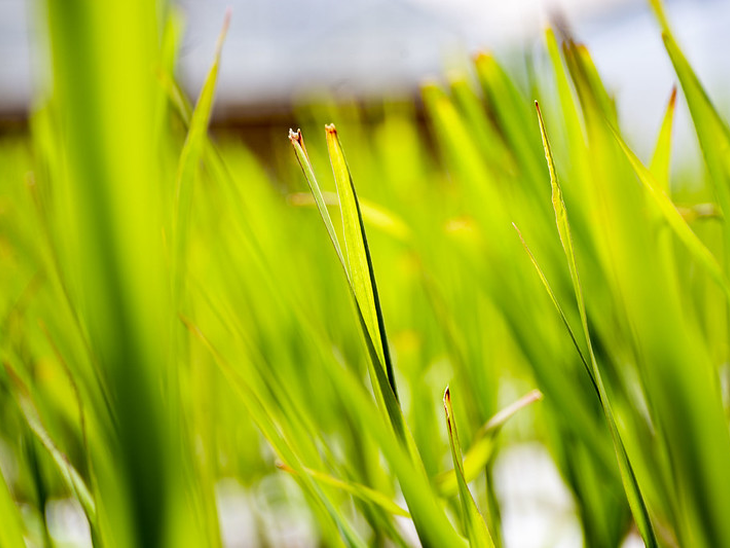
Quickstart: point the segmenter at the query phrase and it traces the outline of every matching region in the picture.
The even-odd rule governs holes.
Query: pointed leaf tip
[[[232,7],[228,6],[225,11],[223,24],[219,35],[216,43],[215,54],[216,57],[220,57],[224,41],[229,29],[232,15]]]

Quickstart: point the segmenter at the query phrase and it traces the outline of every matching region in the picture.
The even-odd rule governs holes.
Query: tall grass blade
[[[630,149],[617,131],[612,129],[613,134],[632,166],[639,180],[660,211],[665,220],[677,237],[686,247],[691,254],[702,266],[721,289],[730,303],[730,283],[717,260],[704,244],[688,225],[686,221],[662,188],[661,183],[657,182],[650,170],[645,167],[638,158]]]
[[[650,0],[651,5],[659,21],[665,46],[684,92],[707,167],[710,173],[716,198],[725,215],[730,211],[730,130],[713,105],[697,76],[679,46],[670,28],[661,0]],[[730,224],[724,223],[726,238],[730,239]]]
[[[617,426],[616,421],[598,366],[593,349],[585,305],[567,213],[560,185],[557,176],[551,148],[539,105],[535,102],[536,110],[549,172],[552,190],[552,199],[559,236],[567,259],[571,278],[589,354],[591,375],[612,436],[626,494],[639,531],[646,546],[652,548],[659,546],[656,537],[646,504]]]
[[[224,22],[215,47],[214,60],[208,72],[190,120],[188,131],[180,156],[175,182],[173,236],[175,243],[175,266],[173,271],[176,301],[180,298],[181,285],[184,278],[183,266],[189,228],[189,223],[195,179],[204,150],[207,137],[207,129],[210,121],[217,82],[223,44],[230,24],[231,12],[230,7],[225,14]]]
[[[353,181],[334,124],[326,127],[327,144],[340,202],[347,259],[351,278],[357,300],[370,336],[375,345],[381,363],[385,368],[391,388],[397,400],[396,384],[374,272],[361,212]]]
[[[494,544],[485,522],[469,490],[465,477],[460,443],[452,406],[450,391],[448,386],[445,391],[443,400],[448,432],[453,463],[458,483],[459,494],[461,501],[464,525],[471,547],[488,548],[494,548]]]
[[[364,485],[352,482],[344,481],[322,472],[305,467],[305,472],[317,481],[324,484],[329,485],[342,490],[364,501],[375,505],[387,512],[394,515],[410,518],[410,514],[405,510],[396,504],[387,496]],[[284,464],[280,464],[280,468],[290,473],[296,473],[293,469]]]
[[[661,190],[669,195],[670,189],[670,169],[672,138],[672,131],[676,102],[677,88],[673,87],[662,122],[652,158],[650,166],[650,170]]]

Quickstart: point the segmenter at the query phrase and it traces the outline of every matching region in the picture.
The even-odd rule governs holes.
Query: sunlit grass
[[[425,546],[505,546],[500,499],[495,488],[494,465],[505,445],[534,440],[547,447],[574,500],[586,547],[616,547],[636,531],[648,546],[730,547],[730,434],[721,378],[728,375],[729,233],[723,216],[730,206],[730,132],[680,50],[658,2],[651,2],[697,132],[706,186],[670,174],[672,128],[677,91],[671,93],[651,158],[639,158],[623,137],[613,98],[606,90],[587,49],[567,36],[545,35],[549,78],[530,73],[529,89],[492,55],[476,55],[472,74],[450,74],[445,83],[423,84],[424,130],[411,103],[385,102],[366,125],[359,106],[323,102],[300,108],[288,142],[283,134],[264,163],[230,135],[208,135],[218,70],[226,58],[227,13],[211,69],[195,102],[184,98],[173,73],[180,31],[178,18],[143,0],[89,4],[47,1],[53,69],[53,95],[36,107],[25,134],[0,140],[0,359],[0,547],[55,545],[46,510],[56,497],[75,501],[85,517],[94,546],[222,546],[220,486],[232,481],[265,502],[249,516],[263,545],[276,543],[265,525],[275,518],[284,530],[304,516],[319,544],[329,546],[407,546],[418,540]]]

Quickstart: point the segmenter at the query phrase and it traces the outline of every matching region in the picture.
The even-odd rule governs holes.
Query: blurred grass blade
[[[0,546],[11,548],[23,548],[26,546],[23,535],[23,526],[19,510],[12,497],[2,472],[0,472],[0,516],[2,516],[2,523],[0,526]]]
[[[463,459],[463,473],[466,483],[473,481],[485,468],[494,453],[496,437],[506,422],[522,409],[531,404],[542,399],[542,392],[535,390],[525,396],[499,412],[483,425],[475,435],[470,446]],[[433,479],[441,496],[449,497],[456,495],[459,489],[459,483],[454,469],[441,473]]]
[[[407,224],[399,217],[394,213],[375,203],[365,199],[359,198],[362,216],[365,223],[374,227],[402,242],[408,242],[411,237],[411,232]],[[296,206],[307,206],[318,205],[313,195],[305,193],[294,193],[288,196],[289,202]],[[337,194],[332,192],[322,192],[324,202],[327,206],[339,208],[339,200]]]
[[[710,276],[720,287],[730,303],[730,282],[725,275],[721,267],[714,256],[692,230],[665,192],[661,188],[650,172],[629,148],[616,130],[612,129],[613,135],[630,162],[640,182],[661,212],[664,218],[679,240],[683,243],[694,258],[700,263]]]
[[[451,401],[450,389],[446,387],[443,400],[452,457],[454,465],[454,469],[458,483],[458,489],[462,508],[464,525],[471,548],[494,548],[494,544],[483,518],[479,511],[468,487],[464,474],[461,449]]]
[[[647,548],[654,548],[658,545],[645,500],[642,494],[619,431],[609,398],[606,391],[594,353],[583,295],[567,212],[556,172],[551,148],[539,105],[536,100],[535,105],[549,172],[552,190],[552,199],[558,231],[568,264],[579,313],[587,345],[594,385],[597,389],[599,400],[603,409],[614,444],[624,486],[630,507],[642,538]]]
[[[394,374],[374,272],[361,212],[352,178],[343,153],[335,126],[330,124],[326,129],[327,145],[339,196],[348,266],[355,294],[367,329],[374,344],[381,363],[385,368],[393,394],[398,398]]]
[[[410,518],[410,514],[405,510],[396,504],[387,496],[364,485],[345,481],[335,478],[328,474],[315,470],[304,468],[305,472],[314,478],[318,482],[329,485],[342,490],[366,502],[374,504],[389,513],[395,515]],[[292,468],[284,464],[280,464],[279,468],[290,473],[297,474]]]
[[[712,179],[714,192],[725,216],[730,210],[730,130],[713,105],[694,71],[678,45],[670,28],[667,18],[660,0],[649,0],[662,28],[662,36],[667,51],[683,89],[705,160]],[[730,237],[730,224],[724,223],[726,237]]]
[[[342,517],[329,499],[307,473],[304,466],[289,442],[285,439],[276,423],[267,412],[267,407],[257,393],[213,345],[198,326],[184,316],[179,317],[190,333],[209,351],[232,389],[239,395],[241,400],[254,422],[275,451],[279,459],[294,470],[304,489],[308,491],[335,523],[349,547],[363,547],[364,543],[358,535]]]
[[[214,100],[223,44],[230,24],[231,12],[230,7],[226,12],[222,29],[218,38],[215,49],[214,61],[209,70],[191,117],[188,131],[179,160],[175,183],[174,220],[175,256],[175,294],[178,299],[184,273],[178,270],[183,268],[184,259],[195,178],[203,153]]]
[[[51,457],[66,485],[81,505],[92,529],[96,528],[97,515],[95,502],[91,493],[80,475],[69,461],[67,456],[59,449],[43,425],[38,411],[27,387],[10,366],[6,362],[6,370],[14,386],[16,396],[20,410],[30,429]]]
[[[672,135],[672,131],[676,102],[677,88],[673,87],[662,122],[650,166],[650,170],[657,184],[659,189],[664,191],[668,196],[670,191],[670,170]]]

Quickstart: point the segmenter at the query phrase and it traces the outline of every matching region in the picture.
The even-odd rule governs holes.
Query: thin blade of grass
[[[190,120],[188,132],[181,152],[176,175],[175,186],[173,231],[175,242],[175,294],[178,299],[184,274],[181,270],[183,268],[195,178],[203,153],[214,100],[223,44],[230,24],[232,10],[228,9],[225,15],[224,22],[216,44],[214,58],[205,80]]]
[[[350,284],[351,282],[349,271],[333,224],[327,208],[327,202],[323,193],[318,183],[308,155],[301,130],[294,131],[290,129],[289,138],[293,146],[297,160],[303,172],[322,219],[325,224],[328,234],[337,254],[339,261],[343,268]]]
[[[673,87],[662,122],[650,166],[650,170],[660,189],[669,195],[669,185],[670,167],[673,123],[676,104],[676,100],[677,88]]]
[[[662,215],[679,240],[683,243],[691,254],[703,267],[714,281],[719,285],[726,297],[730,300],[730,283],[717,260],[695,233],[691,229],[681,214],[650,172],[630,149],[618,132],[611,127],[613,135],[632,166],[639,180],[660,211]]]
[[[485,522],[470,492],[464,475],[461,448],[452,406],[450,391],[448,386],[445,391],[443,400],[451,451],[462,507],[464,525],[471,547],[480,547],[493,548],[494,544]]]
[[[535,102],[540,129],[551,181],[553,206],[559,235],[568,263],[571,278],[587,346],[594,385],[598,391],[598,396],[605,415],[614,444],[624,486],[630,507],[640,533],[647,547],[653,548],[658,545],[646,504],[617,426],[614,414],[596,360],[591,339],[586,310],[567,213],[556,171],[553,156],[546,129],[538,103]]]
[[[343,481],[323,472],[307,468],[303,469],[318,482],[332,486],[342,490],[366,502],[374,504],[389,513],[395,515],[410,518],[410,514],[405,510],[396,504],[384,494],[364,485],[353,482]],[[289,473],[296,474],[296,471],[290,467],[282,463],[279,468]]]
[[[14,391],[20,411],[28,426],[41,444],[51,457],[69,490],[79,502],[85,513],[91,527],[95,527],[97,517],[94,499],[80,474],[76,470],[67,457],[57,446],[44,426],[38,411],[27,387],[9,364],[5,362],[5,368],[14,386]]]
[[[730,130],[713,105],[699,79],[680,48],[670,28],[669,23],[660,0],[650,0],[650,4],[656,15],[662,28],[662,38],[685,95],[705,161],[711,176],[713,189],[723,213],[727,216],[730,206]],[[730,237],[730,225],[724,223],[726,237]]]
[[[463,474],[467,483],[473,481],[482,472],[494,453],[496,437],[507,421],[523,408],[543,398],[542,392],[534,390],[509,406],[501,410],[479,429],[475,435],[471,445],[463,459]],[[434,478],[434,483],[442,496],[448,497],[456,495],[459,489],[459,484],[455,469],[441,473]]]
[[[329,214],[326,200],[316,178],[300,131],[296,132],[290,131],[289,138],[294,148],[297,159],[304,174],[343,269],[354,300],[358,318],[368,352],[371,376],[376,389],[376,396],[387,414],[393,427],[402,441],[408,442],[404,420],[394,387],[394,380],[388,374],[389,369],[384,365],[383,356],[387,349],[387,339],[381,338],[373,339],[373,327],[378,329],[374,332],[379,335],[382,327],[383,338],[386,334],[381,322],[375,326],[367,321],[363,307],[369,304],[371,312],[382,321],[382,316],[374,310],[380,311],[379,303],[374,305],[377,300],[377,293],[371,293],[372,297],[367,299],[367,287],[373,288],[375,283],[358,288],[356,284],[350,261],[346,261]],[[346,184],[352,191],[345,196],[345,203],[350,203],[350,207],[346,212],[343,205],[343,198],[338,195],[344,224],[345,215],[353,213],[352,206],[354,206],[358,224],[358,232],[353,234],[352,230],[344,234],[346,239],[352,237],[355,241],[350,247],[360,243],[360,250],[368,255],[364,258],[368,271],[368,283],[372,272],[359,207],[346,164],[344,166],[347,183],[338,182],[338,190]],[[341,163],[345,160],[340,149],[338,159],[333,160]],[[364,266],[356,257],[352,259],[358,267]],[[339,145],[335,146],[333,154],[338,154]],[[330,137],[328,131],[328,146]]]

